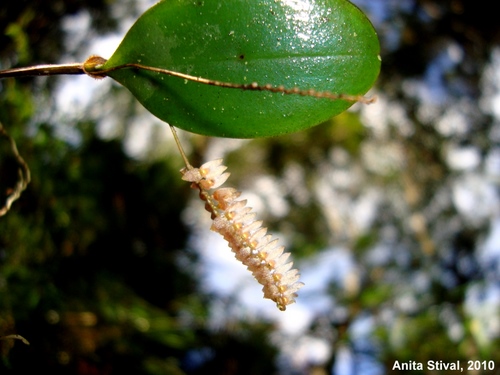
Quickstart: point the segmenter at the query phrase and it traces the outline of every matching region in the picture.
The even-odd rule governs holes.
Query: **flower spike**
[[[178,139],[175,129],[171,127],[176,143],[187,166],[181,170],[183,180],[191,183],[191,187],[199,190],[200,198],[206,202],[205,207],[211,215],[213,221],[211,229],[221,234],[235,254],[235,258],[244,264],[252,273],[254,277],[263,287],[264,298],[272,299],[281,311],[286,311],[286,306],[295,302],[296,293],[304,284],[298,281],[299,273],[297,269],[292,269],[293,262],[287,263],[290,253],[284,251],[284,247],[277,245],[278,240],[267,234],[267,228],[262,226],[262,221],[255,220],[255,214],[246,204],[246,200],[238,200],[241,193],[234,188],[220,187],[229,177],[226,166],[222,165],[222,159],[210,161],[197,168],[190,165]]]

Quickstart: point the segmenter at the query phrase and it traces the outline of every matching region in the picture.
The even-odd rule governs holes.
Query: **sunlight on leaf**
[[[244,1],[190,2],[176,0],[160,2],[142,15],[129,31],[113,56],[102,66],[104,70],[131,63],[166,69],[208,79],[239,84],[271,85],[277,87],[308,89],[351,95],[364,95],[377,79],[380,67],[379,43],[372,25],[363,13],[348,1],[342,0],[265,1],[253,2]],[[199,134],[222,137],[251,138],[278,135],[302,130],[318,124],[342,112],[352,105],[351,101],[323,99],[278,93],[235,90],[196,83],[158,73],[129,68],[116,70],[107,74],[129,89],[150,112],[171,125]]]

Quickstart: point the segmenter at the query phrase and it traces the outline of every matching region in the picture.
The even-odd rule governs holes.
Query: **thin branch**
[[[270,84],[261,84],[254,82],[247,84],[242,84],[230,82],[225,82],[186,74],[166,69],[148,66],[135,63],[127,63],[107,69],[102,69],[106,61],[103,57],[92,55],[85,62],[80,63],[53,65],[41,65],[22,68],[9,69],[0,71],[0,79],[10,77],[36,76],[49,75],[74,74],[86,74],[97,79],[106,77],[108,73],[119,70],[128,68],[144,70],[154,72],[208,85],[219,87],[251,91],[266,91],[270,92],[304,96],[334,100],[343,100],[351,102],[360,102],[366,104],[374,103],[375,98],[368,98],[361,95],[354,95],[324,91],[318,91],[314,89],[302,89],[298,87],[287,88],[283,86],[274,86]]]
[[[7,196],[4,203],[3,207],[0,207],[0,216],[5,215],[9,210],[13,202],[19,198],[21,194],[26,188],[31,178],[29,167],[19,153],[15,141],[8,134],[0,122],[0,136],[6,138],[11,146],[11,150],[18,164],[18,179],[14,187],[8,189]]]
[[[24,344],[29,345],[30,345],[29,341],[24,338],[23,336],[15,334],[11,334],[13,335],[9,335],[0,337],[0,340],[15,339],[22,341]]]
[[[4,70],[0,70],[0,79],[4,78],[13,77],[39,76],[58,75],[69,75],[86,74],[83,68],[83,64],[79,63],[73,63],[71,64],[55,64],[57,65],[50,64],[8,69]]]

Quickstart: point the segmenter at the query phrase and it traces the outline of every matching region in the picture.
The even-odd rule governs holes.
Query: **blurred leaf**
[[[5,31],[5,35],[11,37],[14,41],[15,46],[18,56],[19,62],[23,64],[30,60],[31,57],[29,41],[29,37],[25,29],[27,25],[31,22],[34,17],[34,13],[32,9],[27,9],[19,18],[16,23],[11,23],[6,27]]]

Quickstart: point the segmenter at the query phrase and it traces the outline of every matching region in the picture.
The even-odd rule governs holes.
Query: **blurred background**
[[[261,289],[218,235],[209,231],[210,219],[195,191],[179,178],[182,162],[167,126],[145,111],[127,90],[108,80],[97,81],[85,76],[21,78],[0,80],[0,120],[31,169],[32,182],[7,215],[0,217],[0,336],[21,334],[31,345],[15,340],[0,340],[0,373],[101,374],[306,374],[367,375],[397,373],[394,362],[461,361],[467,374],[500,374],[500,46],[500,26],[490,3],[483,0],[355,0],[375,26],[381,40],[382,72],[372,92],[379,100],[370,106],[358,106],[311,130],[269,139],[247,140],[218,139],[179,133],[193,165],[222,156],[232,175],[227,185],[239,188],[271,230],[291,252],[305,284],[295,305],[280,313],[271,301],[262,299]],[[81,62],[92,53],[109,58],[134,20],[155,2],[148,0],[21,0],[4,2],[0,9],[0,69],[44,63]],[[0,138],[0,194],[7,194],[17,177],[17,164],[7,138]],[[432,374],[425,369],[411,374]]]

